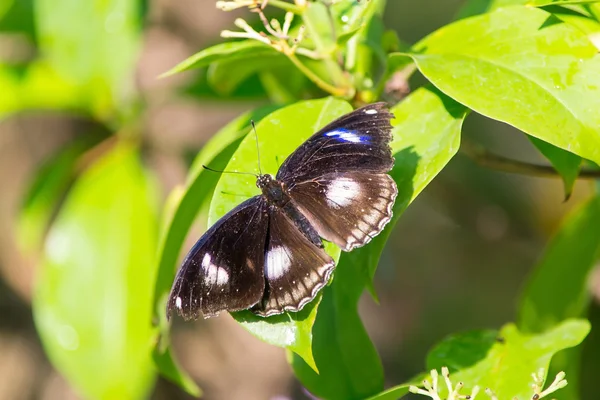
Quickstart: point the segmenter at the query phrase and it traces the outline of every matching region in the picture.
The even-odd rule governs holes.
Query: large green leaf
[[[579,4],[594,3],[599,0],[467,0],[457,14],[457,18],[464,18],[493,11],[499,8],[504,7],[519,5],[541,7],[551,5],[560,5]]]
[[[343,253],[332,284],[323,291],[323,298],[313,330],[314,337],[313,342],[315,358],[319,374],[317,374],[297,357],[293,358],[293,367],[300,381],[316,396],[327,398],[364,398],[380,392],[383,387],[383,371],[377,354],[360,320],[357,309],[357,303],[366,286],[370,286],[372,277],[387,239],[395,222],[410,203],[441,170],[458,150],[460,139],[460,129],[467,110],[435,89],[425,87],[414,92],[403,102],[391,109],[396,118],[392,121],[394,137],[392,147],[396,161],[391,173],[397,183],[399,192],[394,208],[394,220],[388,224],[385,230],[368,245],[349,253]]]
[[[584,314],[589,304],[589,295],[587,285],[589,275],[600,257],[600,197],[596,196],[590,199],[567,217],[559,231],[549,243],[542,257],[525,288],[519,309],[519,328],[526,332],[540,332],[554,326],[565,318],[580,317]],[[556,296],[556,290],[560,290],[560,296]]]
[[[82,99],[95,114],[102,118],[112,117],[114,113],[125,115],[130,109],[123,107],[124,103],[133,93],[133,67],[138,54],[139,39],[139,2],[135,0],[122,1],[118,0],[99,0],[87,1],[65,0],[36,0],[35,5],[36,22],[42,54],[49,60],[54,70],[65,80],[77,85],[81,91]]]
[[[33,306],[36,325],[47,353],[53,363],[85,398],[104,399],[125,398],[129,399],[144,398],[152,386],[153,372],[151,356],[153,333],[151,324],[152,308],[152,291],[156,275],[153,267],[156,244],[157,222],[154,201],[156,193],[140,163],[136,150],[128,145],[122,144],[112,149],[84,172],[75,184],[49,233],[45,248],[45,261],[38,277]]]
[[[600,162],[600,93],[600,54],[583,32],[559,20],[543,10],[526,7],[508,7],[486,14],[462,20],[442,28],[418,43],[411,55],[422,73],[444,93],[481,114],[510,124],[535,137],[595,162]]]
[[[317,130],[332,120],[350,111],[350,105],[344,101],[327,98],[326,99],[300,102],[276,111],[263,119],[257,126],[261,168],[263,173],[276,174],[280,163]],[[269,343],[292,350],[314,367],[312,348],[312,327],[316,313],[315,305],[300,313],[262,318],[248,312],[237,313],[233,316],[254,335]],[[209,225],[213,223],[245,199],[260,193],[256,186],[254,177],[246,175],[224,174],[217,184],[211,205],[209,216]],[[249,135],[242,142],[228,164],[226,170],[258,173],[256,139],[254,135]],[[328,244],[325,249],[337,260],[340,250],[336,246]]]
[[[435,363],[427,366],[432,368],[451,365],[466,367],[451,375],[451,379],[454,384],[462,382],[465,388],[461,393],[468,393],[477,384],[481,389],[490,387],[499,399],[528,399],[532,397],[531,383],[531,375],[542,369],[547,372],[551,358],[559,351],[579,345],[590,331],[589,321],[572,319],[565,321],[549,331],[536,335],[521,334],[514,324],[506,324],[497,335],[498,339],[491,346],[492,331],[475,336],[471,333],[456,336],[450,341],[446,340],[432,351],[438,351],[443,348],[444,354],[438,353]],[[409,382],[389,389],[368,400],[393,400],[408,394],[408,387],[412,384],[419,387],[424,377],[420,377]],[[488,350],[485,358],[470,367],[473,355],[481,356],[481,350]],[[443,384],[439,384],[441,398],[446,398],[447,392]],[[470,350],[475,354],[469,354]]]

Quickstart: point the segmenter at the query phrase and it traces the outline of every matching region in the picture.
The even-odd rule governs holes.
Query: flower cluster
[[[533,380],[532,388],[533,392],[531,400],[539,400],[544,398],[567,385],[564,372],[558,373],[551,385],[547,389],[543,390],[545,371],[541,368],[537,374],[532,374]],[[455,385],[452,384],[448,368],[442,367],[442,373],[448,393],[447,400],[456,400],[465,399],[472,400],[476,398],[480,390],[478,386],[473,387],[471,394],[461,394],[460,392],[464,386],[463,382],[459,382]],[[439,388],[438,384],[439,376],[437,369],[430,372],[431,377],[431,381],[427,379],[423,381],[423,385],[424,389],[414,386],[410,386],[409,391],[416,394],[427,396],[434,400],[442,400],[439,394]],[[499,400],[498,398],[490,388],[486,388],[484,392],[491,400]]]

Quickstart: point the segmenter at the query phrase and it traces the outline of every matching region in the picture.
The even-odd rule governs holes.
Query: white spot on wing
[[[377,114],[377,110],[375,109],[368,109],[364,111],[365,114],[372,115]]]
[[[347,206],[351,204],[354,199],[359,195],[360,185],[353,180],[346,178],[338,178],[330,183],[327,188],[326,198],[329,205],[336,208]]]
[[[176,308],[181,309],[182,307],[182,300],[180,296],[179,295],[176,299],[175,303],[176,307]]]
[[[281,277],[289,270],[292,261],[288,255],[284,247],[278,246],[270,249],[266,254],[265,271],[266,277],[272,279],[276,279]]]
[[[227,270],[212,263],[210,254],[207,252],[203,258],[201,265],[205,273],[205,283],[213,285],[216,284],[220,286],[225,285],[229,282],[229,274]]]
[[[364,138],[357,134],[349,131],[343,130],[335,130],[337,131],[332,131],[325,134],[325,136],[338,138],[341,140],[354,143],[360,143],[362,142]]]

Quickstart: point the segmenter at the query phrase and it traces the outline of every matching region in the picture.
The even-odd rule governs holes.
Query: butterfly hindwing
[[[397,193],[397,188],[392,178],[386,174],[376,174],[357,172],[331,173],[323,175],[310,181],[299,183],[290,190],[290,194],[301,211],[309,220],[321,237],[334,243],[346,251],[362,246],[367,243],[383,229],[392,216],[392,209]]]
[[[262,317],[287,312],[296,312],[313,299],[321,288],[326,285],[334,268],[334,261],[324,250],[322,246],[317,246],[309,239],[313,234],[299,231],[296,221],[280,208],[271,205],[269,213],[270,218],[268,241],[265,256],[265,275],[266,285],[264,299],[251,310]],[[311,226],[308,230],[315,230]]]
[[[392,167],[394,162],[389,144],[392,137],[390,120],[393,116],[386,107],[385,103],[375,103],[354,111],[336,120],[323,128],[311,137],[289,156],[281,166],[277,174],[277,179],[286,183],[290,188],[300,182],[307,181],[327,173],[336,172],[340,173],[357,171],[375,173],[383,173],[389,171]]]
[[[250,308],[261,300],[264,294],[265,284],[263,268],[265,245],[269,221],[267,201],[261,196],[257,196],[242,203],[223,217],[201,237],[186,257],[176,277],[167,305],[167,315],[176,312],[186,320],[198,318],[201,312],[205,317],[217,315],[221,311],[234,311]]]

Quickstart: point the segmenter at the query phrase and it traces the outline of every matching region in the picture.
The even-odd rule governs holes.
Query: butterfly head
[[[261,189],[263,196],[265,196],[269,202],[282,208],[289,200],[289,196],[287,193],[286,187],[284,183],[273,178],[273,176],[268,174],[259,175],[256,183],[257,187]]]

